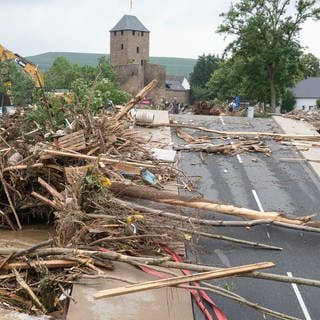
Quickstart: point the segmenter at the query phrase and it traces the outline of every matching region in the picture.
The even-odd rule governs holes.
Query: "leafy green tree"
[[[48,71],[44,75],[44,80],[46,89],[50,90],[57,89],[70,89],[71,83],[80,77],[80,67],[77,65],[71,63],[63,57],[59,57],[54,60],[52,65]]]
[[[218,99],[223,101],[226,100],[231,99],[236,95],[242,94],[243,96],[242,83],[244,79],[242,70],[243,64],[242,60],[238,58],[234,58],[230,59],[227,59],[222,62],[219,67],[211,76],[211,77],[207,83],[207,87],[210,93],[210,96]]]
[[[218,67],[221,59],[217,56],[213,55],[207,55],[203,54],[203,55],[198,57],[198,59],[190,76],[190,82],[191,86],[200,87],[204,88],[211,75]]]
[[[304,79],[310,77],[316,77],[320,75],[320,60],[314,55],[310,53],[306,53],[308,54],[303,54],[301,58],[302,79]]]
[[[212,73],[217,69],[221,60],[218,56],[212,55],[207,55],[203,54],[203,55],[198,57],[198,59],[190,76],[190,80],[191,90],[193,100],[207,99],[209,94],[206,88],[206,84],[210,78]]]
[[[115,81],[115,74],[112,69],[110,65],[104,57],[100,57],[97,67],[86,65],[82,66],[75,64],[70,63],[69,61],[62,57],[57,57],[54,61],[52,65],[48,71],[44,74],[45,82],[45,87],[50,90],[59,89],[71,89],[72,83],[78,79],[84,80],[88,85],[92,85],[96,80],[97,78],[101,79],[106,78]]]
[[[34,83],[16,63],[12,61],[8,61],[6,62],[0,63],[0,93],[8,95],[11,99],[13,104],[16,106],[21,106],[26,105],[32,103],[33,99],[33,92],[35,89]]]
[[[288,0],[239,0],[232,6],[228,12],[222,14],[224,20],[218,29],[219,33],[233,36],[234,39],[226,49],[234,55],[240,56],[249,64],[259,65],[259,71],[263,71],[262,75],[268,84],[272,110],[274,111],[277,103],[277,95],[283,94],[286,88],[292,86],[299,74],[299,60],[302,53],[298,39],[302,24],[307,20],[311,18],[318,20],[320,19],[320,9],[317,5],[317,0],[297,0],[295,3],[295,10],[291,16],[287,13],[292,1]]]
[[[66,89],[69,91],[61,96],[47,92],[48,103],[39,104],[36,109],[30,112],[25,119],[27,128],[35,122],[43,128],[54,130],[65,127],[65,119],[71,122],[77,117],[79,113],[89,113],[96,114],[104,108],[107,101],[111,100],[115,104],[122,104],[128,101],[129,95],[118,87],[115,81],[115,75],[109,63],[104,58],[100,59],[97,67],[73,65],[63,58],[57,58],[51,68],[45,75],[45,84],[47,89]]]

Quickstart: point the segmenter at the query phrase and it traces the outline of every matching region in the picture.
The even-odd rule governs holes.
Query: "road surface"
[[[292,147],[288,147],[267,138],[266,143],[272,150],[271,157],[257,153],[244,153],[238,156],[212,155],[206,154],[201,158],[199,152],[180,152],[178,166],[190,176],[204,198],[262,211],[279,211],[297,216],[313,214],[318,214],[320,205],[320,180],[313,170],[304,162],[287,162],[280,159],[297,157],[301,155]],[[290,275],[320,280],[320,256],[318,252],[320,240],[320,234],[302,232],[271,226],[257,226],[249,229],[241,228],[215,228],[211,232],[282,247],[282,251],[262,250],[218,240],[203,238],[195,239],[193,247],[188,253],[189,257],[200,263],[223,267],[227,267],[264,261],[274,261],[277,267],[265,271],[285,275]],[[215,283],[266,307],[302,319],[320,320],[320,289],[271,281],[245,278],[230,278]],[[225,117],[182,115],[173,116],[177,121],[219,130],[234,131],[255,131],[282,132],[272,118],[262,119],[254,119],[235,117]],[[217,304],[226,314],[229,320],[241,320],[274,319],[256,311],[249,307],[213,294],[209,294]],[[230,216],[206,214],[206,218],[232,220],[237,220]],[[173,129],[172,134],[175,145],[181,145],[186,143],[176,136]],[[189,129],[184,130],[193,136],[207,135],[205,133]],[[194,306],[195,319],[199,320],[204,319],[200,311]]]

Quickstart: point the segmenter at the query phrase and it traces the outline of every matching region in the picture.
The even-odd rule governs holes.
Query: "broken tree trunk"
[[[297,217],[290,217],[278,212],[261,212],[256,210],[239,207],[232,205],[217,203],[185,196],[179,196],[173,193],[156,190],[150,187],[140,186],[136,185],[113,182],[110,188],[112,192],[116,193],[119,196],[126,196],[138,199],[146,199],[175,206],[180,206],[189,207],[222,213],[223,214],[236,216],[245,219],[254,220],[265,219],[274,221],[283,222],[288,224],[301,225],[311,220],[311,216]]]
[[[141,100],[146,96],[147,96],[150,91],[152,91],[153,87],[154,89],[158,83],[159,82],[155,79],[154,79],[138,93],[135,97],[131,99],[121,111],[115,116],[115,120],[117,121],[121,119],[124,116]]]

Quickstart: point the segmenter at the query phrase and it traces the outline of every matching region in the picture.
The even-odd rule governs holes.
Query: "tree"
[[[310,53],[306,53],[308,54],[303,54],[301,58],[302,72],[302,79],[304,79],[310,77],[316,77],[320,75],[320,60],[314,55]]]
[[[244,79],[242,70],[243,64],[242,60],[238,58],[232,58],[230,59],[226,59],[222,62],[220,64],[219,68],[212,73],[211,77],[207,83],[207,87],[211,97],[216,98],[222,101],[234,98],[237,95],[243,95],[242,84]]]
[[[69,62],[61,57],[55,60],[52,66],[45,75],[45,83],[46,89],[66,89],[69,91],[61,96],[47,92],[47,98],[50,108],[48,109],[47,104],[44,105],[40,104],[37,109],[30,111],[26,117],[26,125],[28,128],[36,122],[43,128],[55,130],[65,127],[65,118],[71,123],[79,114],[89,112],[94,115],[103,109],[108,101],[112,100],[113,104],[122,104],[128,101],[129,95],[124,91],[119,88],[115,81],[115,74],[106,59],[101,58],[97,67],[87,66],[80,66]]]
[[[291,4],[291,0],[239,0],[232,6],[228,12],[222,14],[224,20],[218,29],[218,33],[227,35],[231,35],[235,38],[226,49],[226,52],[230,52],[234,55],[242,57],[249,64],[254,64],[260,66],[259,70],[263,70],[263,75],[268,84],[271,107],[274,112],[277,102],[277,95],[283,94],[286,88],[292,86],[299,74],[299,59],[302,53],[300,44],[298,40],[302,24],[307,20],[311,18],[320,20],[320,8],[316,5],[318,0],[297,0],[295,3],[295,9],[292,15],[288,15],[289,8]]]
[[[198,57],[198,59],[190,76],[190,81],[192,96],[194,100],[204,99],[208,98],[208,92],[206,88],[206,84],[210,78],[212,73],[217,69],[221,60],[218,56],[212,55],[207,55],[203,54],[203,55]]]
[[[293,110],[294,106],[296,103],[296,99],[292,91],[288,90],[284,93],[284,94],[282,98],[281,109],[284,111],[288,111],[286,112]]]
[[[35,89],[34,83],[15,62],[11,61],[0,63],[0,93],[8,95],[15,106],[19,106],[26,105],[32,103],[33,97],[33,92]]]
[[[77,65],[71,63],[63,57],[59,57],[54,60],[52,65],[48,71],[44,75],[45,87],[48,89],[70,89],[71,83],[80,77],[80,67]]]

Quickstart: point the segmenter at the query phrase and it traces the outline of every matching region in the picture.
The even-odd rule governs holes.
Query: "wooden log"
[[[54,188],[45,181],[40,177],[38,177],[38,183],[43,187],[54,197],[63,202],[65,201],[65,200],[62,194],[60,193]]]
[[[125,294],[144,291],[154,289],[166,287],[174,286],[185,283],[198,281],[210,279],[214,279],[233,276],[261,269],[273,267],[275,263],[269,262],[261,262],[255,264],[247,265],[236,267],[227,268],[223,270],[205,272],[192,275],[188,275],[180,276],[158,280],[151,281],[130,285],[124,287],[108,289],[99,291],[93,295],[94,299],[98,299],[117,296]]]
[[[124,116],[141,100],[146,96],[147,96],[152,89],[155,88],[158,83],[159,82],[155,79],[145,86],[134,98],[132,98],[126,105],[115,117],[115,121],[118,121]]]
[[[36,250],[40,248],[41,248],[52,245],[54,242],[53,238],[48,240],[44,241],[33,245],[27,248],[22,249],[18,251],[13,254],[13,258],[15,258],[19,257],[23,255],[27,255]]]
[[[110,190],[120,196],[125,196],[132,197],[136,199],[146,199],[157,202],[168,204],[174,206],[182,206],[222,213],[227,215],[231,215],[251,220],[269,220],[287,223],[288,224],[302,225],[311,219],[311,216],[297,217],[288,217],[281,213],[277,212],[261,212],[256,210],[239,207],[231,205],[212,202],[207,200],[195,199],[191,197],[183,196],[179,196],[173,193],[163,191],[159,191],[148,187],[122,183],[118,182],[113,182],[110,188]]]
[[[70,158],[74,158],[87,160],[92,161],[97,161],[109,164],[121,164],[139,167],[154,168],[158,167],[154,165],[149,163],[143,162],[132,162],[113,159],[112,159],[105,157],[99,157],[93,156],[77,153],[66,152],[55,150],[45,149],[43,150],[42,150],[41,154],[46,155],[46,154],[63,157]]]
[[[195,144],[210,143],[210,141],[209,139],[199,138],[195,138],[187,133],[178,128],[177,127],[176,132],[177,136],[182,139],[191,144]]]
[[[109,252],[105,252],[93,250],[86,250],[66,248],[57,248],[39,249],[29,255],[29,257],[38,257],[62,255],[85,255],[94,257],[98,256],[104,259],[109,259],[115,261],[119,261],[127,263],[144,263],[150,265],[158,265],[162,267],[178,269],[186,269],[192,271],[199,272],[219,270],[219,268],[207,265],[194,264],[190,263],[183,263],[171,261],[169,256],[161,257],[134,257],[111,251]],[[287,283],[294,283],[302,285],[311,286],[320,288],[320,280],[309,279],[298,277],[291,277],[283,275],[254,271],[240,275],[243,277],[255,278],[273,281],[277,281]],[[0,248],[0,255],[7,255],[20,249],[14,248]]]
[[[309,232],[320,233],[320,226],[319,221],[310,221],[303,225],[296,225],[288,224],[281,222],[273,221],[273,219],[263,219],[244,221],[239,221],[211,220],[191,217],[191,216],[173,213],[162,210],[158,210],[137,204],[138,203],[123,200],[118,198],[114,198],[113,201],[132,210],[132,209],[139,210],[145,214],[153,214],[163,216],[167,218],[190,223],[190,224],[194,224],[210,226],[223,227],[252,227],[257,225],[261,225],[270,224],[280,227],[303,231]],[[96,218],[111,219],[111,216],[99,214],[101,215],[98,215],[89,214],[87,215]]]
[[[198,126],[185,124],[173,123],[167,124],[169,123],[161,123],[157,124],[149,124],[145,126],[152,128],[153,127],[166,127],[183,128],[187,128],[211,133],[215,133],[219,135],[230,136],[254,136],[271,137],[277,140],[285,139],[289,140],[293,140],[316,141],[320,141],[320,135],[295,135],[275,133],[265,132],[260,132],[238,131],[223,131],[205,128],[205,127]]]
[[[57,210],[61,210],[62,209],[61,205],[57,204],[56,202],[52,201],[41,195],[36,192],[32,192],[31,195],[35,197],[39,200],[47,205],[48,205]]]
[[[75,261],[60,259],[58,260],[37,261],[36,261],[32,264],[39,266],[43,266],[49,269],[66,268],[70,268],[80,263],[76,261]],[[7,264],[3,266],[2,270],[11,270],[15,269],[24,270],[31,269],[32,267],[29,263],[25,262],[13,262]],[[83,259],[83,263],[84,263],[88,260]]]
[[[40,168],[44,166],[42,163],[35,163],[37,164],[29,165],[19,165],[11,166],[7,167],[2,170],[3,173],[6,172],[22,170],[25,170],[35,168]]]

